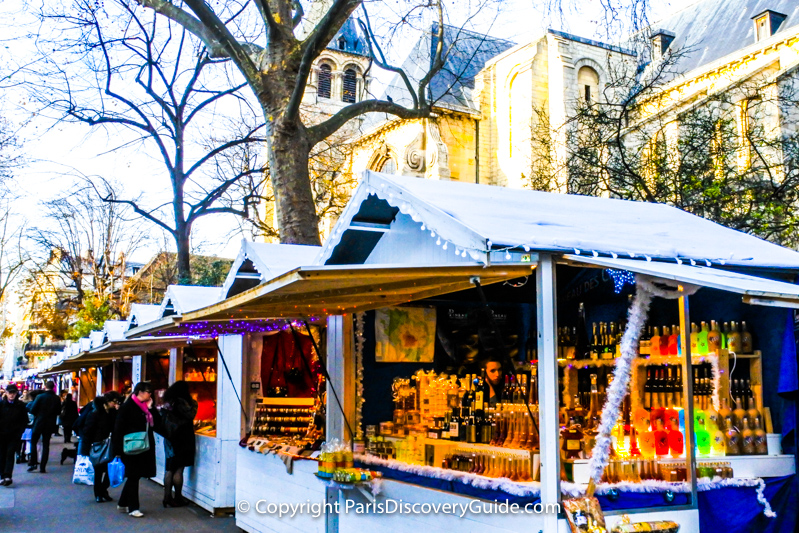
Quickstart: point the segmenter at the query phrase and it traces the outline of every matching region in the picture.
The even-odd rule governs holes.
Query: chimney
[[[675,38],[675,34],[664,29],[655,29],[651,36],[652,50],[653,60],[659,60],[664,56]]]

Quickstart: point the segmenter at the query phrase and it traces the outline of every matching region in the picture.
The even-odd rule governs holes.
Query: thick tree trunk
[[[270,174],[275,195],[275,207],[281,243],[315,245],[320,245],[318,221],[309,174],[309,153],[311,148],[305,127],[300,123],[287,123],[278,118],[273,120],[270,134],[269,153]]]
[[[190,237],[191,229],[189,225],[184,225],[179,228],[175,235],[177,250],[178,283],[182,285],[192,285],[190,257]]]

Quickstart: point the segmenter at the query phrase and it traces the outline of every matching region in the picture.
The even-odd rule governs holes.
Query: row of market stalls
[[[81,364],[133,359],[131,380],[149,379],[160,389],[180,378],[188,381],[204,415],[198,415],[198,462],[189,472],[186,494],[208,510],[236,509],[236,524],[245,531],[359,531],[370,527],[409,530],[567,531],[576,517],[588,526],[596,517],[591,509],[556,513],[554,507],[593,490],[610,530],[628,513],[634,521],[669,519],[686,531],[793,531],[796,524],[796,423],[797,367],[793,309],[799,307],[799,254],[667,206],[366,173],[324,247],[244,243],[222,289],[171,287],[157,313],[127,324],[123,340],[104,337],[101,343],[57,362],[49,372]],[[256,502],[338,504],[281,516]],[[516,514],[489,507],[491,501],[519,504]],[[486,382],[500,374],[493,399]]]

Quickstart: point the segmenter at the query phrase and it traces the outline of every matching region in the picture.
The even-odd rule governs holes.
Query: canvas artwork
[[[395,307],[376,311],[375,327],[376,341],[376,362],[404,362],[427,363],[433,362],[434,354],[436,327],[436,309],[424,308]]]

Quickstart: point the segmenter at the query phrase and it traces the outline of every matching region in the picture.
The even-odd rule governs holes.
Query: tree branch
[[[409,109],[396,103],[376,99],[372,100],[364,100],[347,106],[325,121],[317,125],[308,128],[308,136],[312,145],[316,144],[333,134],[347,122],[352,119],[363,114],[373,112],[382,112],[393,115],[403,119],[413,119],[424,118],[427,114],[425,110],[421,109]]]
[[[200,39],[208,49],[210,54],[214,57],[230,57],[229,53],[219,40],[215,37],[203,23],[189,13],[171,3],[169,0],[136,0],[138,4],[151,9],[175,22]]]

